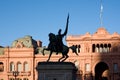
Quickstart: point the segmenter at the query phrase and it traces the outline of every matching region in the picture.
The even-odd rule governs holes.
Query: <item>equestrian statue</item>
[[[66,37],[68,30],[69,16],[69,14],[68,14],[66,26],[66,28],[63,34],[60,32],[63,30],[59,29],[59,30],[57,35],[56,35],[53,33],[49,33],[48,37],[49,35],[49,43],[47,48],[44,48],[42,54],[43,52],[43,55],[45,55],[44,52],[44,50],[50,51],[49,57],[47,61],[48,63],[50,59],[53,52],[56,52],[56,55],[58,55],[58,53],[62,53],[62,57],[57,61],[60,62],[64,62],[69,56],[68,55],[69,49],[72,49],[72,52],[76,54],[77,55],[78,55],[76,49],[78,47],[74,46],[71,46],[69,47],[63,44],[63,41],[62,41],[65,35]]]

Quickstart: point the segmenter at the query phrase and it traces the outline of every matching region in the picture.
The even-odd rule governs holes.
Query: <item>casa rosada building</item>
[[[72,53],[72,50],[70,50],[68,54],[69,56],[69,58],[65,61],[68,62],[73,62],[78,70],[76,74],[77,74],[77,80],[120,80],[120,34],[119,34],[116,32],[112,34],[109,33],[105,28],[101,27],[93,34],[90,34],[88,31],[86,34],[82,35],[68,35],[66,38],[67,46],[73,46],[73,45],[77,47],[77,49],[76,49],[79,55],[78,57],[76,54]],[[49,53],[48,51],[45,51],[45,56],[42,55],[42,51],[44,47],[42,47],[42,43],[43,42],[34,40],[31,36],[25,36],[25,37],[17,39],[18,40],[13,41],[11,46],[5,47],[0,46],[0,80],[16,80],[14,79],[21,80],[37,80],[38,78],[38,73],[36,69],[38,63],[40,62],[44,62],[48,59]],[[51,61],[55,61],[56,63],[61,56],[60,52],[57,56],[54,52],[50,60]]]

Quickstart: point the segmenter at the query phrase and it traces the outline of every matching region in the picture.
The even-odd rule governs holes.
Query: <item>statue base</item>
[[[74,64],[70,62],[39,62],[37,68],[36,68],[38,72],[38,80],[76,80],[76,72],[77,70]]]

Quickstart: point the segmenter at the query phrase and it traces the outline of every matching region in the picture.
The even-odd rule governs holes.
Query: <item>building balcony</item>
[[[21,76],[30,76],[31,74],[31,72],[29,71],[27,72],[18,72],[18,75]],[[13,70],[12,72],[8,72],[7,76],[8,75],[9,76],[13,76]]]

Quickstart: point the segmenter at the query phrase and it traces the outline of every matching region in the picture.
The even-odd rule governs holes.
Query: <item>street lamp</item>
[[[91,79],[92,80],[93,80],[93,76],[92,72],[90,73]]]
[[[15,80],[17,80],[17,78],[16,78],[19,74],[19,72],[17,71],[13,71],[13,75],[15,78]]]

